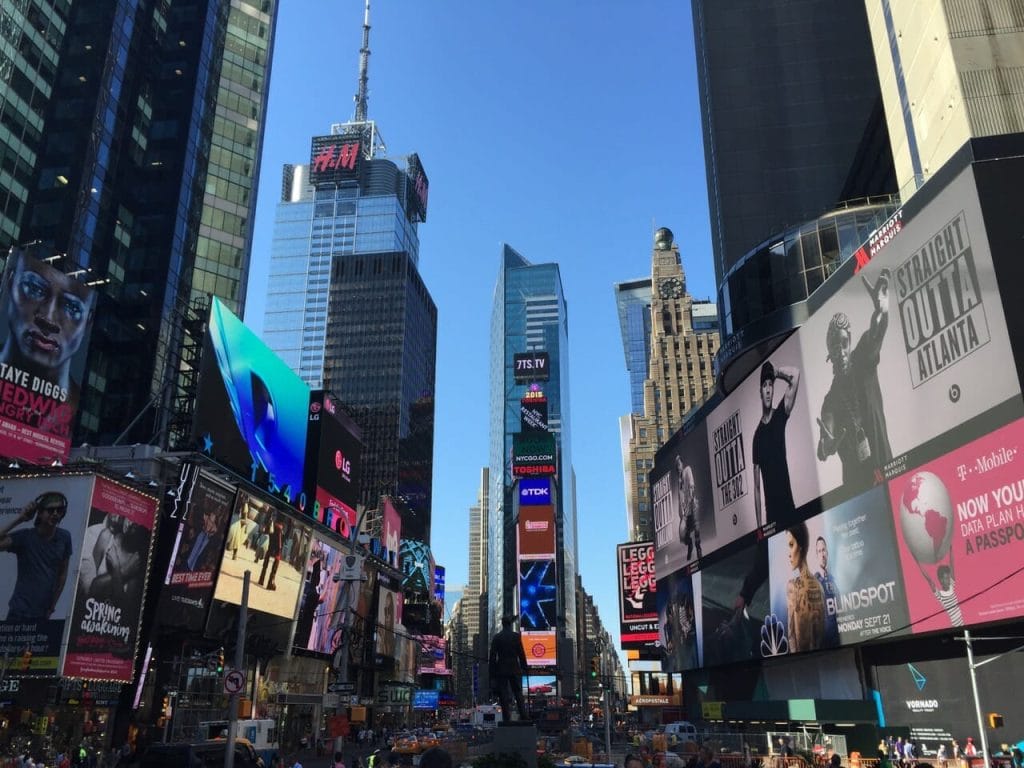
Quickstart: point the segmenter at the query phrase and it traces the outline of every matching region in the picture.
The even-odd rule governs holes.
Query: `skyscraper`
[[[189,320],[202,320],[203,308],[192,305],[213,293],[238,313],[243,307],[276,11],[275,0],[187,0],[171,3],[136,0],[72,3],[15,1],[4,5],[2,36],[16,43],[0,57],[0,78],[10,85],[0,90],[0,113],[6,130],[0,132],[0,248],[36,240],[64,257],[52,263],[87,280],[100,294],[79,408],[76,439],[101,444],[116,439],[174,445],[184,439],[190,413],[175,413],[190,403],[195,374],[183,353]]]
[[[645,345],[649,355],[644,368],[642,410],[620,418],[620,429],[626,497],[628,537],[632,541],[648,541],[653,539],[653,513],[649,485],[649,472],[653,468],[655,452],[681,424],[688,412],[714,392],[713,360],[720,342],[714,305],[708,302],[695,302],[689,293],[678,247],[670,230],[662,228],[656,232],[652,256],[651,279],[647,281],[649,301],[645,311],[649,336]],[[627,360],[633,348],[639,348],[639,341],[631,335],[627,348]],[[622,297],[622,290],[616,285],[617,297]],[[623,328],[624,344],[628,335]],[[635,375],[631,368],[631,382]]]
[[[507,244],[503,247],[492,313],[490,347],[490,480],[488,534],[488,601],[487,630],[493,634],[504,614],[518,614],[513,586],[518,584],[515,483],[510,462],[514,434],[521,430],[521,401],[529,385],[516,382],[513,367],[516,353],[545,352],[549,356],[548,379],[542,385],[547,404],[547,424],[556,446],[555,513],[557,592],[557,635],[559,668],[571,676],[575,656],[576,624],[575,586],[578,567],[577,528],[571,446],[568,355],[568,314],[558,264],[532,264]]]
[[[430,527],[437,309],[418,271],[419,244],[417,226],[426,219],[428,180],[415,153],[397,163],[383,156],[384,146],[374,122],[366,118],[366,64],[368,55],[369,9],[367,2],[355,119],[332,126],[330,134],[312,138],[310,163],[284,166],[281,200],[276,211],[264,329],[265,342],[311,385],[332,391],[362,430],[366,449],[363,457],[362,504],[373,509],[382,495],[393,497],[402,514],[402,538],[429,541]]]

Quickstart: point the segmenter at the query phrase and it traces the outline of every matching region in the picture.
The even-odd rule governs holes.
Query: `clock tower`
[[[720,344],[715,306],[707,301],[695,301],[688,292],[679,250],[669,229],[661,228],[655,233],[651,272],[650,324],[651,332],[647,376],[644,382],[644,415],[631,415],[626,480],[631,541],[653,540],[653,515],[647,477],[658,449],[682,423],[684,416],[714,392],[713,358]]]

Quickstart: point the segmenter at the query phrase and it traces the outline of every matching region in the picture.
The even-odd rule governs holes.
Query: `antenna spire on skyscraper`
[[[360,59],[358,89],[355,99],[355,112],[354,121],[359,123],[367,120],[368,93],[368,65],[370,52],[369,45],[370,21],[370,0],[365,0],[365,6],[363,28],[362,45],[360,49]]]

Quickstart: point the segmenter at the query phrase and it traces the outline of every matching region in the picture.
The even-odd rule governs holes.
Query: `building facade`
[[[695,302],[688,291],[678,246],[667,227],[656,232],[652,260],[652,275],[649,281],[650,304],[643,313],[649,318],[650,336],[646,347],[649,352],[643,384],[643,411],[620,418],[620,426],[627,511],[629,541],[650,541],[654,535],[653,514],[648,477],[657,450],[679,425],[690,410],[714,392],[713,359],[718,350],[717,313],[713,304]],[[641,345],[632,332],[641,326],[636,318],[642,312],[631,308],[626,314],[628,327],[623,329],[624,341],[630,331],[626,359]],[[630,312],[635,319],[629,321]]]
[[[515,597],[519,574],[517,563],[515,481],[510,462],[514,435],[521,430],[521,402],[528,385],[516,382],[513,372],[513,355],[533,351],[545,351],[550,359],[548,380],[541,385],[547,400],[547,428],[554,436],[556,451],[556,474],[554,478],[557,588],[557,650],[559,671],[571,678],[576,651],[576,610],[575,589],[578,566],[577,526],[570,426],[568,335],[568,311],[557,264],[532,264],[508,245],[503,247],[491,319],[490,358],[490,446],[488,515],[487,636],[497,631],[504,614],[518,614]]]
[[[281,198],[276,211],[264,329],[266,343],[309,384],[333,391],[362,430],[366,447],[361,502],[369,508],[375,507],[381,494],[391,496],[402,509],[403,537],[429,542],[437,320],[436,306],[418,271],[418,225],[426,214],[416,198],[414,173],[419,160],[399,164],[373,155],[372,144],[362,143],[359,170],[345,178],[317,175],[316,164],[285,166]],[[331,136],[342,146],[363,130],[363,122],[335,125]]]
[[[195,373],[187,350],[189,324],[203,319],[209,295],[217,295],[236,313],[243,310],[276,15],[274,0],[103,1],[85,4],[60,2],[18,2],[5,5],[0,33],[10,44],[0,56],[0,113],[5,128],[0,136],[0,249],[37,240],[63,257],[53,263],[65,272],[85,275],[100,294],[79,406],[76,442],[109,443],[117,439],[174,446],[186,440]]]

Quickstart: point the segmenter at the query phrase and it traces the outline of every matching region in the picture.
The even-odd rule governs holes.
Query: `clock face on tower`
[[[679,277],[673,277],[661,281],[659,285],[659,294],[661,298],[679,298],[683,296],[684,290],[684,285],[682,281]]]

